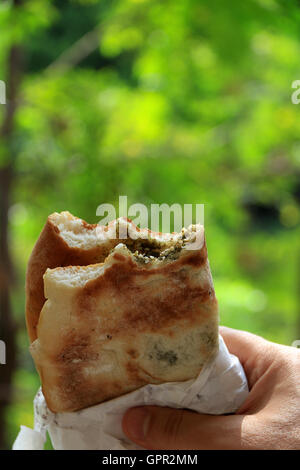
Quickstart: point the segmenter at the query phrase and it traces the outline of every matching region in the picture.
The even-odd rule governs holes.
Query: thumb
[[[261,337],[245,331],[241,331],[223,326],[220,328],[220,332],[230,352],[238,357],[243,367],[247,377],[250,389],[251,390],[253,386],[257,381],[265,372],[274,361],[275,353],[274,348],[275,344]]]
[[[142,407],[132,408],[125,413],[122,424],[123,431],[128,438],[140,446],[149,449],[191,450],[214,449],[240,449],[251,448],[251,435],[255,435],[255,416],[249,416],[234,415],[224,416],[202,415],[192,411],[152,406],[144,406]]]

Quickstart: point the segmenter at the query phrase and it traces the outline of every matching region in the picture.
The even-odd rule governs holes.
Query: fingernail
[[[140,442],[144,442],[146,438],[150,420],[150,413],[144,408],[133,408],[127,412],[126,422],[127,426],[126,426],[129,434],[132,439]]]

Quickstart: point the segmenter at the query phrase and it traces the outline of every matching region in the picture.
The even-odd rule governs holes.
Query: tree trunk
[[[22,51],[20,45],[14,44],[10,48],[8,55],[6,87],[7,91],[7,98],[5,108],[4,118],[0,132],[1,143],[5,151],[4,165],[0,169],[0,339],[6,344],[6,365],[0,365],[1,370],[0,383],[0,449],[7,448],[5,432],[6,408],[10,404],[12,397],[12,383],[13,375],[16,365],[16,329],[10,299],[10,293],[14,278],[13,265],[9,248],[8,223],[8,212],[11,201],[11,190],[14,180],[14,164],[16,156],[13,144],[14,124],[14,119],[18,104],[18,97],[21,79],[22,65]],[[12,8],[16,8],[21,4],[21,0],[15,0]]]
[[[5,436],[5,411],[8,404],[10,403],[12,395],[12,379],[16,364],[16,353],[15,332],[16,330],[13,317],[10,300],[10,290],[12,282],[12,276],[11,261],[8,246],[8,239],[7,235],[8,221],[9,196],[12,179],[12,169],[8,167],[0,169],[0,216],[1,220],[0,229],[0,245],[1,249],[0,254],[0,339],[5,342],[6,348],[6,365],[0,365],[1,371],[0,394],[0,450],[7,447]]]

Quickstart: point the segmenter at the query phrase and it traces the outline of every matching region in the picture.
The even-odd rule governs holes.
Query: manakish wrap
[[[29,333],[36,337],[30,349],[41,378],[43,392],[49,408],[54,412],[75,411],[127,393],[149,383],[157,384],[166,382],[183,381],[196,377],[204,365],[216,355],[218,348],[218,321],[217,304],[208,262],[203,226],[195,225],[174,234],[162,234],[139,229],[126,219],[119,219],[97,232],[97,226],[87,224],[68,213],[54,214],[44,229],[31,257],[27,275],[27,285],[30,295],[27,300],[27,322]],[[44,269],[44,295],[48,299],[45,303],[39,287],[34,293],[35,288],[29,277],[32,271],[37,279]],[[77,265],[47,269],[47,252],[50,265],[64,266],[74,259]],[[121,226],[126,226],[130,236],[123,239],[118,238]],[[49,237],[49,229],[52,229],[51,248],[46,244]],[[111,239],[111,231],[117,227],[117,238]],[[44,304],[39,313],[36,307]],[[54,253],[56,244],[61,248]],[[37,302],[29,302],[34,297]]]

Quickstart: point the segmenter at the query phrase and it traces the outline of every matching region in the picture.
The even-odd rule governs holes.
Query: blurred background
[[[49,214],[55,211],[67,210],[91,223],[97,222],[96,207],[103,202],[118,205],[119,195],[128,195],[128,203],[205,204],[205,224],[209,257],[220,309],[220,323],[262,335],[270,340],[289,345],[300,336],[300,106],[291,103],[292,82],[300,78],[300,3],[295,0],[230,0],[171,0],[2,0],[0,4],[0,79],[6,83],[6,105],[0,105],[0,339],[6,342],[6,365],[0,365],[0,448],[11,448],[21,424],[33,426],[32,400],[40,383],[29,353],[24,317],[24,284],[26,265],[33,246]]]

